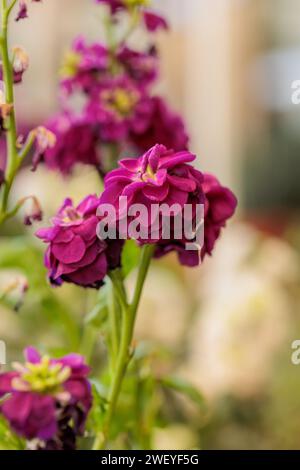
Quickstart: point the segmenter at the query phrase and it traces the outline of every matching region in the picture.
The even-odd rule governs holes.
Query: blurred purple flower
[[[79,36],[74,41],[70,50],[66,56],[62,71],[62,77],[61,86],[64,91],[68,94],[72,93],[77,88],[85,92],[89,92],[93,87],[97,85],[103,74],[107,72],[109,61],[109,55],[106,47],[100,43],[94,43],[88,45],[83,37]]]
[[[15,432],[28,440],[39,439],[41,448],[49,447],[59,450],[66,450],[70,448],[70,439],[66,440],[63,437],[72,435],[72,449],[76,444],[76,436],[83,435],[86,419],[92,403],[91,386],[87,379],[89,369],[82,356],[75,354],[70,354],[59,359],[51,359],[46,356],[42,357],[34,348],[30,347],[25,350],[26,363],[23,365],[18,363],[14,365],[16,372],[0,373],[0,396],[2,400],[0,407],[0,412],[7,420]],[[62,418],[64,418],[64,427],[62,427]]]
[[[137,147],[140,151],[145,151],[154,145],[159,142],[167,147],[176,151],[187,149],[189,140],[182,118],[171,111],[164,100],[159,97],[152,97],[151,99],[152,107],[151,116],[148,122],[147,128],[141,132],[131,131],[130,139]]]
[[[70,173],[74,166],[78,163],[93,165],[99,168],[101,163],[98,144],[99,134],[97,127],[82,117],[75,117],[67,113],[63,113],[56,116],[47,123],[47,128],[52,131],[56,137],[56,141],[55,145],[47,149],[44,155],[44,163],[51,169],[59,170],[61,173],[66,174]]]
[[[19,8],[17,16],[15,20],[16,21],[20,21],[18,20],[24,19],[28,17],[28,0],[19,0]],[[32,0],[32,2],[39,2],[42,0]]]
[[[92,93],[86,108],[86,112],[90,120],[100,125],[100,137],[103,142],[118,142],[121,140],[127,140],[128,136],[130,132],[138,133],[143,133],[147,127],[152,110],[152,105],[151,100],[142,87],[138,87],[135,83],[125,76],[108,79],[102,83],[101,87]]]
[[[156,80],[158,76],[158,63],[157,52],[155,48],[151,47],[147,53],[136,51],[124,45],[117,54],[117,58],[120,63],[124,67],[126,72],[133,81],[135,81],[141,85],[148,85]]]
[[[160,15],[152,11],[148,10],[144,10],[143,12],[143,16],[144,22],[146,27],[149,32],[155,32],[159,30],[160,29],[166,30],[169,28],[168,23],[165,18],[164,18]]]
[[[48,269],[50,282],[54,285],[59,285],[65,282],[73,283],[85,287],[100,288],[103,284],[104,279],[109,270],[116,268],[120,265],[120,257],[122,242],[118,240],[104,242],[98,238],[96,231],[99,220],[96,214],[97,209],[99,205],[99,200],[96,196],[90,195],[83,200],[77,207],[73,206],[72,200],[66,199],[57,214],[52,220],[53,226],[38,230],[36,234],[38,238],[42,239],[45,243],[49,244],[45,257],[45,264]]]

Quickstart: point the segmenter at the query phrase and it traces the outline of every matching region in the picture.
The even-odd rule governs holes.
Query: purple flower
[[[153,82],[157,78],[158,74],[158,64],[157,51],[153,46],[147,53],[139,52],[127,47],[128,46],[123,46],[117,54],[117,58],[120,63],[124,66],[125,71],[133,81],[135,81],[141,85],[145,85],[146,86]]]
[[[137,240],[141,243],[155,243],[162,238],[162,222],[160,218],[155,237],[150,239],[150,230],[153,226],[153,218],[151,214],[151,208],[153,204],[170,206],[177,205],[177,213],[181,214],[186,203],[199,204],[204,201],[202,186],[203,175],[189,164],[196,158],[189,151],[175,152],[162,145],[157,144],[141,157],[137,159],[127,159],[119,161],[119,168],[108,173],[105,178],[105,189],[100,198],[101,204],[112,204],[116,209],[117,220],[121,221],[126,216],[120,197],[126,197],[128,211],[133,204],[142,204],[148,210],[141,224],[146,228],[146,236]]]
[[[22,82],[23,75],[24,73],[27,69],[29,65],[29,59],[28,55],[24,49],[20,47],[14,47],[13,50],[13,76],[14,83],[17,84]],[[1,63],[0,65],[0,81],[4,80],[3,79],[3,68]]]
[[[19,0],[19,8],[17,16],[15,20],[16,21],[20,21],[18,20],[24,19],[28,17],[27,4],[28,3],[27,0]],[[39,2],[42,0],[31,0],[34,2]]]
[[[178,115],[172,112],[168,107],[165,101],[159,97],[151,97],[152,109],[151,114],[147,128],[143,132],[139,133],[131,130],[130,139],[140,151],[145,151],[154,145],[159,142],[167,147],[176,151],[187,149],[189,140],[182,118]]]
[[[100,79],[107,71],[109,63],[109,54],[106,47],[100,43],[94,43],[88,45],[83,37],[80,36],[74,40],[71,50],[67,53],[63,67],[62,72],[63,79],[61,83],[62,89],[68,94],[72,93],[77,88],[85,92],[89,92],[94,87],[98,84]]]
[[[96,212],[99,205],[99,200],[96,196],[90,195],[83,200],[77,207],[73,206],[72,200],[66,199],[57,214],[52,220],[53,224],[51,227],[38,230],[36,236],[49,245],[45,257],[45,264],[48,269],[50,282],[54,285],[59,285],[63,282],[70,282],[85,287],[99,288],[103,285],[103,281],[108,271],[117,267],[120,265],[120,257],[122,242],[118,240],[105,242],[99,239],[96,233],[97,225],[99,221]]]
[[[215,244],[221,233],[221,229],[226,225],[227,220],[233,216],[237,205],[237,200],[233,193],[227,188],[221,186],[218,180],[213,175],[207,174],[203,174],[202,188],[204,195],[204,244],[200,253],[195,250],[186,250],[185,247],[186,240],[160,241],[155,252],[155,257],[159,258],[173,251],[177,252],[181,264],[189,267],[198,266],[201,261],[207,255],[211,255],[214,248]]]
[[[84,118],[80,117],[74,117],[70,114],[65,113],[57,115],[46,126],[53,132],[56,137],[56,141],[55,145],[47,149],[44,155],[44,161],[49,168],[58,170],[64,174],[70,173],[74,166],[78,163],[93,165],[100,168],[100,160],[98,140],[99,140],[99,134],[97,126],[93,125]]]
[[[83,435],[86,419],[92,403],[91,386],[87,379],[89,369],[82,356],[75,354],[70,354],[60,359],[51,359],[47,356],[42,357],[34,348],[30,347],[25,350],[26,363],[23,365],[18,363],[14,365],[15,371],[0,374],[0,396],[2,400],[0,408],[0,412],[7,420],[15,432],[28,440],[40,439],[42,448],[46,447],[51,443],[55,444],[55,448],[60,449],[68,448],[63,439],[66,426],[62,428],[61,418],[67,419],[68,433],[73,435],[73,442],[75,446],[76,436]]]
[[[143,12],[143,16],[144,22],[146,27],[149,32],[155,32],[159,30],[160,29],[167,30],[169,27],[167,21],[160,15],[152,11],[148,10],[144,10]]]
[[[138,87],[135,83],[126,76],[108,79],[102,83],[101,87],[90,95],[90,100],[86,108],[86,112],[90,120],[100,125],[100,135],[102,141],[109,142],[117,142],[121,140],[126,140],[130,132],[143,133],[147,127],[152,109],[152,104],[150,99],[142,87]]]

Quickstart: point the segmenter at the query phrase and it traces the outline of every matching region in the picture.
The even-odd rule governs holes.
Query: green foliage
[[[9,427],[8,424],[4,418],[0,415],[0,450],[24,450],[25,448],[25,442],[14,434]]]

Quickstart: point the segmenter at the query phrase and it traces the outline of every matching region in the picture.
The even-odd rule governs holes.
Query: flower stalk
[[[11,106],[9,114],[5,120],[5,125],[7,156],[5,175],[5,180],[0,192],[0,224],[15,214],[15,210],[7,212],[9,194],[16,174],[22,162],[26,157],[30,151],[34,143],[35,137],[33,133],[30,134],[22,150],[18,153],[16,116],[15,113],[14,88],[13,63],[10,59],[9,55],[8,36],[8,29],[10,14],[17,1],[13,0],[8,6],[7,0],[1,0],[0,8],[1,16],[0,51],[1,56],[5,94],[5,103]]]
[[[99,450],[105,449],[109,438],[111,424],[113,419],[121,389],[124,377],[132,355],[131,345],[133,336],[135,322],[142,293],[144,285],[150,265],[155,246],[151,245],[145,245],[142,249],[141,257],[137,280],[132,302],[129,306],[124,298],[122,313],[122,321],[120,345],[118,355],[108,399],[108,405],[104,421],[103,432],[95,438],[93,450]]]

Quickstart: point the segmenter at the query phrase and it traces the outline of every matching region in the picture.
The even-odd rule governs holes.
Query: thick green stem
[[[131,344],[133,336],[134,326],[143,288],[150,264],[154,249],[153,245],[147,245],[143,247],[136,285],[132,302],[127,308],[123,308],[123,319],[122,324],[121,339],[118,356],[113,378],[108,399],[108,405],[104,421],[103,432],[101,435],[97,436],[94,445],[94,450],[104,449],[108,442],[111,424],[117,404],[124,376],[126,372],[131,356]]]

